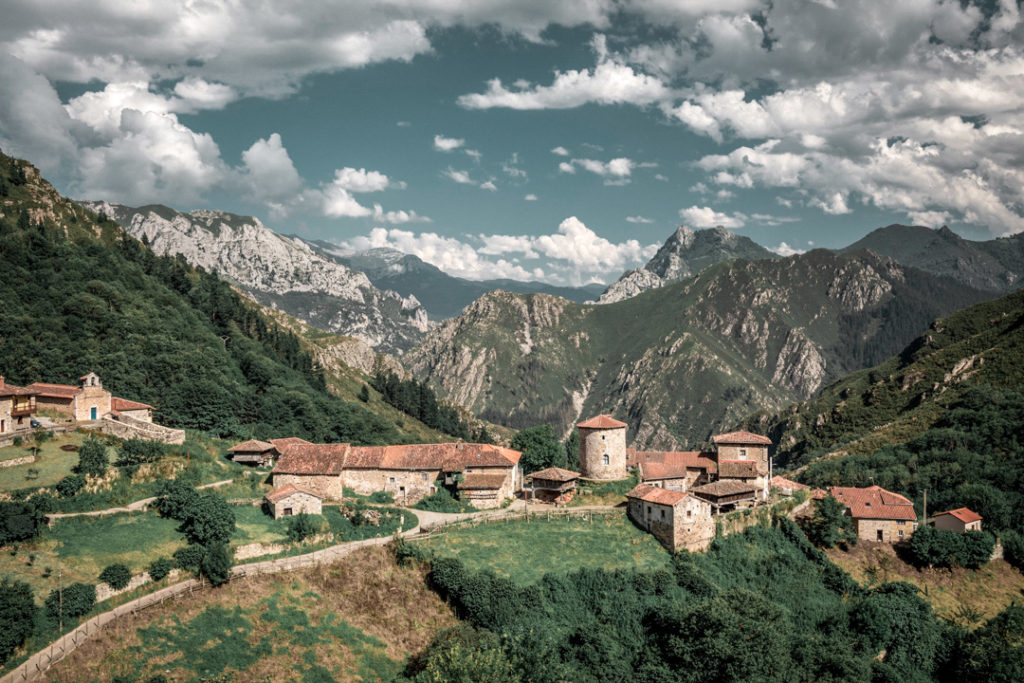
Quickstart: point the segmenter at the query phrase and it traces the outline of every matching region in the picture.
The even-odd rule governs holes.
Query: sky
[[[204,208],[257,216],[275,231],[357,248],[392,247],[421,257],[454,275],[476,279],[509,278],[567,284],[610,281],[645,262],[680,224],[696,229],[722,225],[783,255],[850,244],[877,227],[899,222],[949,228],[972,240],[1024,232],[1024,26],[1018,1],[716,0],[345,0],[267,0],[257,3],[211,0],[6,0],[0,30],[0,150],[32,161],[64,195],[138,206],[159,203],[185,211]]]

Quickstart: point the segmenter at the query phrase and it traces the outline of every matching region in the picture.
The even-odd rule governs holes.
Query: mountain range
[[[669,448],[702,443],[713,431],[736,423],[755,410],[776,410],[795,401],[809,398],[821,387],[848,372],[880,362],[917,336],[934,319],[992,296],[955,280],[910,268],[870,252],[846,254],[817,250],[785,259],[735,260],[705,268],[699,275],[608,305],[580,305],[550,296],[492,292],[473,303],[459,317],[442,322],[402,360],[414,374],[429,381],[444,397],[466,406],[483,418],[514,428],[548,422],[564,433],[579,416],[608,412],[628,422],[637,447]]]
[[[500,279],[478,281],[452,276],[416,256],[388,248],[378,248],[355,252],[344,250],[333,244],[322,241],[305,241],[309,246],[324,255],[352,269],[365,273],[372,283],[379,288],[395,291],[404,296],[415,296],[434,320],[449,318],[459,314],[465,307],[489,291],[500,290],[521,293],[544,293],[562,297],[571,301],[583,302],[593,298],[605,288],[603,284],[592,284],[579,287],[558,286],[547,283]]]
[[[363,340],[379,352],[401,353],[418,342],[429,325],[426,311],[414,297],[378,289],[365,274],[351,269],[315,251],[301,240],[279,235],[256,218],[215,211],[200,210],[184,213],[159,205],[134,208],[118,204],[86,201],[83,206],[113,219],[135,238],[145,241],[158,255],[182,255],[188,263],[216,273],[234,284],[258,302],[280,309],[321,329]]]

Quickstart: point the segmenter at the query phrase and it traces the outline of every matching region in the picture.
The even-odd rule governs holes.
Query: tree
[[[968,635],[962,647],[958,663],[956,680],[967,681],[985,681],[989,683],[1010,683],[1019,682],[1024,671],[1024,607],[1012,604],[986,624]]]
[[[112,589],[119,590],[126,587],[129,583],[131,579],[131,571],[126,565],[117,563],[106,567],[99,576],[100,581],[107,583]]]
[[[77,473],[83,475],[101,476],[105,474],[109,461],[107,454],[107,447],[105,443],[94,436],[88,436],[78,450],[79,461],[73,470]]]
[[[90,584],[74,583],[60,589],[52,590],[45,601],[45,606],[48,616],[55,622],[79,617],[87,613],[94,606],[96,597],[95,586]]]
[[[810,519],[807,524],[806,533],[809,540],[819,547],[831,548],[838,544],[855,544],[857,539],[856,534],[853,529],[852,520],[845,515],[846,507],[834,497],[829,496],[818,502],[814,515]]]
[[[574,471],[579,471],[580,466],[579,457],[580,438],[578,429],[573,429],[564,443],[564,447],[566,455],[567,468]]]
[[[0,502],[0,546],[8,545],[14,542],[28,540],[38,535],[43,519],[43,510],[34,497],[26,502]]]
[[[522,452],[520,464],[524,473],[530,473],[554,466],[563,467],[567,466],[565,447],[558,442],[550,425],[539,425],[539,426],[523,429],[513,436],[510,442],[510,447]]]
[[[189,543],[207,546],[216,543],[227,543],[235,531],[235,516],[232,508],[223,497],[213,491],[205,491],[197,494],[195,501],[191,508],[185,511],[185,516],[178,531],[184,533]]]
[[[151,562],[147,569],[148,574],[153,581],[158,581],[166,577],[174,566],[170,559],[162,557]]]
[[[406,672],[416,683],[475,683],[482,680],[491,683],[512,683],[518,679],[496,635],[482,629],[478,629],[466,624],[462,624],[443,632],[429,645],[425,652],[411,659]]]
[[[31,587],[24,582],[12,581],[5,577],[0,582],[0,664],[4,663],[17,648],[21,647],[34,630],[36,608]]]
[[[175,562],[179,568],[188,571],[196,571],[200,569],[202,561],[206,553],[206,549],[200,545],[191,544],[183,548],[176,550],[173,554]]]
[[[60,496],[64,498],[68,498],[72,497],[82,490],[86,483],[85,477],[80,474],[71,474],[58,481],[55,488]]]
[[[176,480],[169,480],[161,483],[157,491],[157,499],[154,505],[161,516],[180,521],[184,521],[190,510],[194,508],[200,494],[192,486],[184,482]]]
[[[362,386],[358,395],[358,398],[361,402],[366,403],[369,401],[370,397],[368,387],[364,384]]]
[[[313,535],[319,531],[319,524],[316,523],[313,516],[305,513],[300,513],[289,518],[286,522],[287,530],[286,534],[289,540],[293,542],[300,542]]]
[[[219,542],[214,542],[206,548],[206,552],[201,563],[201,573],[215,586],[223,584],[229,579],[232,562],[232,558],[226,544]]]

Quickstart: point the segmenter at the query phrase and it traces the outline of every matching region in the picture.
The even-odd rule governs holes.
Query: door
[[[90,419],[92,420],[96,420],[97,418],[97,407],[93,406],[90,410]]]
[[[879,529],[876,533],[877,533],[877,541],[882,541],[884,540],[883,535],[883,530]]]

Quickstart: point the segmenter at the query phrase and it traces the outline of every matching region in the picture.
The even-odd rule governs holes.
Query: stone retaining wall
[[[19,465],[28,464],[35,462],[36,458],[35,456],[27,456],[25,457],[17,458],[9,460],[0,461],[0,468],[14,467]]]
[[[134,438],[160,442],[172,445],[179,445],[185,442],[185,431],[171,428],[130,417],[122,414],[118,417],[104,416],[100,425],[100,431],[106,434],[110,434],[122,439],[130,439]]]

